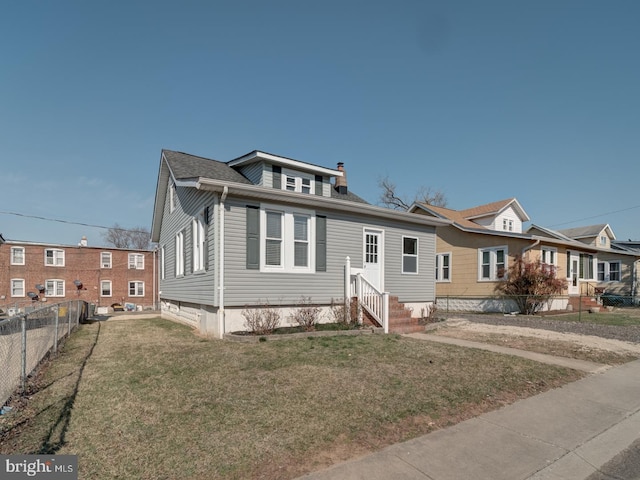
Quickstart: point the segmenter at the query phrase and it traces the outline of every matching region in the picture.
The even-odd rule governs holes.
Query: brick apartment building
[[[84,237],[77,246],[6,240],[0,243],[0,309],[6,311],[10,308],[22,308],[41,302],[57,303],[70,300],[83,300],[100,307],[108,307],[110,311],[113,304],[120,304],[125,308],[137,310],[154,308],[157,295],[157,269],[155,252],[151,250],[138,250],[107,247],[89,247]]]

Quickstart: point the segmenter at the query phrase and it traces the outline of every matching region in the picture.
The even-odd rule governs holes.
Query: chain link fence
[[[0,364],[4,367],[0,371],[0,406],[4,405],[16,390],[24,391],[27,378],[35,369],[49,352],[57,352],[62,340],[69,335],[80,322],[87,318],[88,312],[88,303],[81,301],[68,301],[63,303],[27,311],[0,321]]]
[[[533,302],[538,302],[541,306],[535,311],[539,314],[568,313],[586,314],[591,311],[602,312],[625,309],[640,311],[640,298],[636,296],[612,294],[602,293],[604,294],[572,296],[561,295],[546,297],[537,297],[530,295],[517,297],[497,295],[493,296],[441,296],[436,299],[436,308],[437,316],[441,318],[450,318],[466,313],[521,314],[525,305],[529,305]]]

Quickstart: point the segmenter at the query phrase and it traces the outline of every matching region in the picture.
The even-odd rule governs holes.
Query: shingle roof
[[[570,238],[579,238],[594,237],[600,234],[608,225],[606,224],[600,224],[594,225],[581,227],[577,227],[568,229],[558,230],[561,233],[565,235]]]
[[[467,220],[461,211],[454,210],[443,207],[434,206],[432,205],[422,204],[429,210],[441,217],[452,221],[461,226],[467,228],[480,229],[484,229],[486,228],[474,222]]]
[[[226,163],[189,154],[168,150],[163,150],[163,154],[168,163],[173,174],[176,179],[181,179],[196,178],[200,177],[247,184],[252,184],[249,180],[233,168],[229,167]]]
[[[338,193],[335,189],[332,184],[331,189],[331,198],[359,203],[368,204],[370,203],[368,202],[357,195],[349,191],[345,194]]]
[[[515,203],[516,208],[521,211],[524,216],[528,219],[515,198],[498,201],[462,210],[454,210],[443,207],[439,207],[431,205],[422,204],[425,208],[442,217],[453,221],[460,226],[466,228],[480,229],[483,230],[487,228],[471,220],[472,219],[491,215],[495,215],[511,204]]]
[[[168,150],[163,150],[163,154],[168,163],[173,174],[176,179],[206,178],[252,185],[252,182],[236,170],[228,165],[227,163],[185,153]],[[331,188],[331,197],[335,199],[367,204],[369,203],[357,195],[349,191],[345,194],[338,193],[334,188]]]

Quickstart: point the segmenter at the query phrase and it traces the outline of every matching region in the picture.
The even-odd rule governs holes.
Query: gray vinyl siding
[[[352,266],[361,268],[363,261],[363,227],[370,227],[384,230],[385,250],[385,289],[405,302],[432,301],[434,297],[435,228],[425,226],[407,227],[395,222],[381,222],[375,219],[367,221],[355,216],[319,210],[314,213],[327,217],[327,247],[326,272],[304,273],[283,273],[263,272],[246,268],[246,206],[260,204],[236,199],[228,199],[225,221],[225,307],[250,305],[267,300],[274,305],[295,305],[302,296],[311,298],[313,303],[327,303],[344,297],[343,279],[346,256],[350,257]],[[419,275],[403,275],[401,270],[402,260],[402,235],[416,236],[419,240]]]
[[[215,274],[217,266],[216,258],[217,212],[217,195],[212,193],[199,191],[193,188],[176,187],[176,208],[170,214],[168,205],[169,195],[165,200],[165,207],[161,225],[160,244],[165,245],[165,279],[160,280],[161,299],[169,299],[200,304],[215,305],[216,300],[216,281]],[[205,225],[208,245],[206,249],[207,257],[204,261],[208,268],[203,272],[193,272],[193,244],[192,221],[205,207],[209,207],[208,225]],[[184,247],[185,253],[184,276],[176,277],[175,271],[176,263],[176,235],[179,230],[184,230]]]
[[[264,162],[256,162],[239,168],[240,173],[241,173],[249,180],[256,185],[267,186],[271,186],[270,183],[263,183],[263,181],[266,181],[265,176],[266,171],[264,171],[265,167]]]

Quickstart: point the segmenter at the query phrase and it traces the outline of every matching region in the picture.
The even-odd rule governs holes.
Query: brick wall
[[[146,309],[154,307],[154,300],[157,296],[157,265],[154,266],[155,257],[153,251],[81,246],[59,245],[8,241],[0,246],[0,306],[27,305],[33,303],[27,293],[32,292],[38,294],[38,301],[55,302],[80,299],[99,306],[110,306],[115,303],[129,303]],[[12,280],[23,280],[24,292],[15,292]],[[129,254],[137,254],[137,268],[130,268]],[[110,292],[102,292],[103,282],[110,282]],[[102,264],[102,260],[110,259],[110,267]],[[36,284],[45,287],[45,291],[37,291]],[[77,279],[83,284],[78,288],[74,283]],[[12,254],[12,249],[17,249],[18,258]],[[103,259],[102,253],[110,254]],[[140,282],[132,286],[129,282]]]

